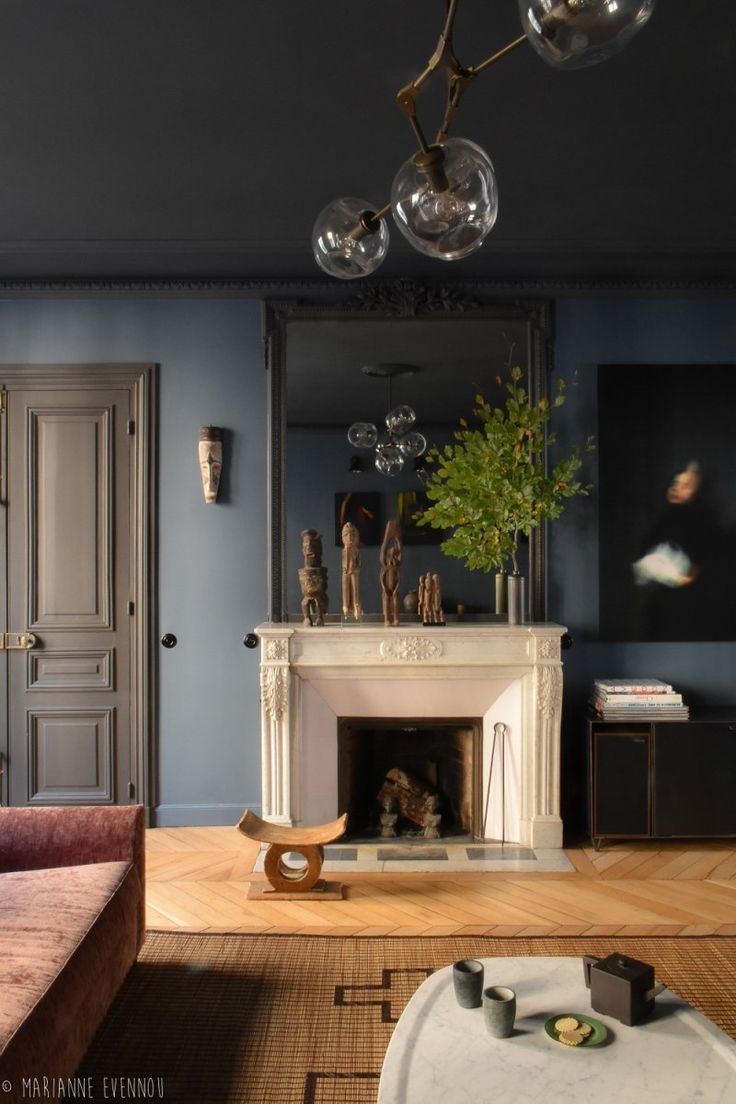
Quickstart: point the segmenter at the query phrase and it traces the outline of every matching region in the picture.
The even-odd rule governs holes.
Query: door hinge
[[[4,414],[6,411],[6,389],[3,385],[0,389],[0,414]]]
[[[128,798],[132,800],[135,796],[135,786],[133,782],[129,781],[127,789],[128,791]]]
[[[131,436],[135,435],[135,431],[136,427],[135,421],[131,419],[127,423],[127,435]]]
[[[135,604],[132,600],[127,603],[127,610],[129,615],[134,615],[135,611]]]

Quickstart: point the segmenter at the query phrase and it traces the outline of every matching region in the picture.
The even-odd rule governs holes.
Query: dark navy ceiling
[[[422,69],[433,50],[445,10],[444,0],[376,0],[361,4],[332,0],[19,0],[0,2],[0,276],[318,277],[310,255],[311,224],[321,206],[341,193],[364,196],[381,206],[387,199],[393,172],[414,149],[411,131],[392,101],[396,90]],[[393,232],[389,258],[378,275],[509,278],[736,278],[736,14],[731,0],[660,0],[649,24],[622,54],[595,68],[570,73],[551,70],[525,45],[483,75],[467,93],[453,133],[474,139],[492,155],[500,186],[500,217],[481,252],[456,266],[422,259]],[[463,63],[478,61],[520,33],[515,0],[463,0],[455,41]],[[419,102],[430,132],[438,116],[440,98],[430,89]]]

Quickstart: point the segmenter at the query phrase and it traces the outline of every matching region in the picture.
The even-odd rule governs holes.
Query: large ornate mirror
[[[531,395],[539,397],[546,392],[550,341],[549,304],[541,301],[497,300],[483,293],[483,284],[425,285],[403,280],[364,286],[355,294],[336,297],[325,293],[310,299],[268,301],[265,306],[265,329],[270,380],[270,616],[272,621],[301,620],[298,570],[302,566],[301,531],[308,528],[320,531],[323,541],[323,563],[328,572],[329,620],[340,620],[341,547],[338,526],[347,516],[364,518],[360,589],[366,620],[380,613],[379,548],[387,519],[401,516],[404,532],[401,595],[416,587],[420,573],[439,572],[447,617],[494,618],[493,576],[467,570],[461,561],[442,554],[439,533],[412,524],[423,490],[422,458],[407,461],[399,474],[387,477],[375,469],[375,450],[355,448],[347,439],[347,429],[354,421],[369,421],[381,427],[390,404],[408,404],[416,411],[416,427],[433,447],[449,442],[460,418],[471,415],[476,394],[501,400],[497,377],[505,378],[512,362],[525,370]],[[534,532],[526,550],[525,574],[528,580],[528,614],[533,621],[545,619],[544,532]],[[382,372],[385,365],[402,366],[395,374]]]

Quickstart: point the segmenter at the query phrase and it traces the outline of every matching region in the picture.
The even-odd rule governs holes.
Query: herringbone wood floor
[[[736,934],[736,849],[723,842],[617,843],[597,853],[588,844],[566,850],[576,872],[555,874],[517,873],[339,874],[347,889],[345,900],[329,902],[281,902],[249,901],[246,896],[251,873],[258,847],[232,827],[151,829],[147,834],[147,919],[150,928],[196,931],[236,931],[277,933],[431,935],[435,934],[578,935]]]

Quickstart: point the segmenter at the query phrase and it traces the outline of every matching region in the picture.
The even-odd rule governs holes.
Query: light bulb
[[[312,246],[315,259],[322,270],[329,275],[342,279],[350,279],[370,275],[380,266],[388,250],[389,234],[385,219],[375,219],[374,208],[368,201],[352,197],[344,197],[334,201],[322,210],[315,222],[312,233]]]
[[[532,47],[549,65],[569,69],[582,68],[605,60],[622,49],[635,34],[647,23],[654,9],[654,0],[517,0],[524,31]]]
[[[353,447],[366,448],[371,448],[375,445],[378,438],[378,432],[375,424],[364,422],[356,422],[349,427],[347,435],[348,440]]]
[[[431,147],[428,153],[412,156],[398,171],[392,185],[391,200],[394,218],[401,232],[415,249],[432,256],[447,260],[461,259],[479,248],[495,223],[498,211],[498,198],[495,174],[489,157],[478,145],[466,139],[449,138],[444,145]]]
[[[427,445],[426,439],[421,433],[414,431],[400,438],[397,442],[403,456],[407,458],[415,458],[420,456],[425,452]]]
[[[409,430],[416,420],[416,415],[413,409],[407,405],[399,405],[387,413],[385,417],[385,424],[390,434],[397,435],[403,434]]]
[[[398,445],[391,442],[386,442],[378,445],[376,449],[375,464],[376,469],[382,474],[388,476],[392,476],[396,475],[403,469],[404,463],[401,451]]]

